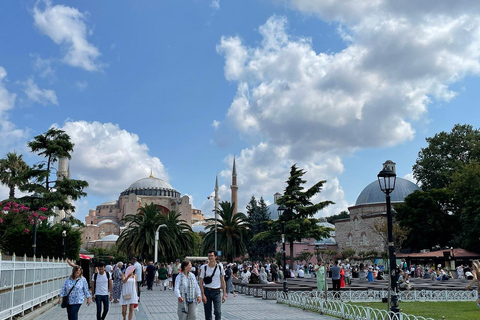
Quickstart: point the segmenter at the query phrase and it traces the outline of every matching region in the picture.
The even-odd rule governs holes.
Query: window
[[[347,247],[348,247],[352,246],[353,238],[351,234],[349,234],[347,238],[347,245],[346,243]]]
[[[353,221],[354,223],[354,228],[357,229],[359,228],[359,221],[358,217],[355,217]]]

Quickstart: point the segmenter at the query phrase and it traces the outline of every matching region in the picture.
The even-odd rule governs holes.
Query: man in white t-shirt
[[[131,263],[136,267],[135,274],[137,278],[137,287],[138,297],[138,301],[140,301],[141,287],[142,282],[143,268],[141,264],[137,261],[136,257],[134,257],[131,259]]]
[[[204,304],[205,320],[212,320],[212,303],[214,308],[215,320],[221,320],[221,303],[225,302],[227,296],[225,280],[224,278],[225,274],[222,264],[216,264],[217,252],[211,249],[208,253],[208,264],[203,265],[200,269],[200,287],[202,295],[202,299]],[[222,291],[224,295],[221,297]]]
[[[109,310],[109,300],[112,300],[112,281],[111,277],[109,273],[105,271],[105,264],[100,262],[97,266],[99,271],[93,274],[92,279],[92,292],[93,300],[96,304],[97,310],[97,320],[104,320],[106,317]],[[103,314],[102,311],[102,303],[103,305]]]

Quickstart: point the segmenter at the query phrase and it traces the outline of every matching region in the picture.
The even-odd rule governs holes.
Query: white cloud
[[[88,86],[88,82],[84,81],[77,81],[76,80],[75,85],[80,91],[84,91]]]
[[[71,171],[73,176],[79,179],[85,180],[89,183],[88,194],[100,197],[109,197],[113,200],[118,198],[118,194],[127,188],[140,177],[148,177],[152,169],[155,177],[160,178],[168,182],[168,175],[159,158],[149,155],[147,146],[140,143],[137,135],[121,129],[117,124],[80,121],[70,121],[65,123],[61,129],[68,133],[75,146],[71,162]]]
[[[16,94],[9,92],[5,86],[5,84],[7,81],[7,73],[5,69],[0,66],[0,153],[3,154],[9,151],[12,146],[18,146],[27,138],[28,134],[28,130],[17,129],[16,125],[9,120],[9,111],[15,107]]]
[[[36,27],[43,33],[52,39],[56,44],[60,45],[65,49],[66,53],[63,58],[63,62],[71,66],[82,68],[89,71],[97,71],[102,69],[102,65],[96,61],[101,54],[99,50],[87,40],[87,35],[88,31],[85,22],[87,14],[79,11],[75,8],[62,5],[58,5],[52,6],[51,0],[44,0],[45,8],[43,10],[37,6],[33,9],[34,17],[34,22]]]
[[[34,81],[32,77],[26,81],[22,83],[24,87],[24,91],[28,98],[33,101],[39,103],[43,105],[53,104],[58,106],[58,100],[55,91],[50,89],[40,89]]]
[[[243,150],[237,160],[240,190],[247,193],[241,203],[245,204],[253,193],[270,197],[287,178],[289,165],[296,163],[310,173],[308,181],[329,180],[322,195],[338,204],[329,209],[333,215],[348,207],[337,178],[342,171],[342,157],[363,148],[393,146],[414,139],[416,124],[428,122],[428,107],[434,101],[450,101],[457,95],[449,86],[467,76],[480,74],[480,3],[458,4],[445,1],[417,3],[412,1],[384,2],[290,0],[291,7],[309,15],[314,14],[328,22],[339,23],[338,32],[345,45],[343,50],[331,53],[316,52],[312,45],[312,39],[289,34],[287,18],[274,16],[258,29],[263,39],[258,45],[248,46],[237,36],[223,36],[217,46],[217,52],[225,57],[225,78],[236,83],[238,89],[224,120],[220,120],[220,127],[234,127],[242,137],[248,137],[254,146]],[[227,180],[228,169],[221,173]]]
[[[33,62],[33,67],[35,71],[39,72],[39,75],[43,78],[55,78],[55,70],[52,66],[52,60],[50,59],[43,59],[37,54],[30,54],[30,56],[34,59]]]
[[[218,129],[218,128],[220,124],[220,122],[216,120],[213,120],[212,125],[212,126],[215,130]]]
[[[219,10],[220,8],[220,0],[211,0],[210,7],[216,10]]]

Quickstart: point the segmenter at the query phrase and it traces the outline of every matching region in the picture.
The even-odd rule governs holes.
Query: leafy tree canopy
[[[336,220],[345,219],[350,217],[350,215],[348,211],[341,211],[339,214],[330,216],[326,218],[328,223],[334,224]]]
[[[428,146],[421,149],[413,169],[413,173],[415,178],[422,183],[422,190],[427,191],[433,189],[439,189],[447,187],[452,181],[453,175],[462,165],[468,164],[473,160],[480,161],[480,131],[474,128],[470,125],[464,125],[456,124],[450,133],[442,131],[434,136],[426,139]]]

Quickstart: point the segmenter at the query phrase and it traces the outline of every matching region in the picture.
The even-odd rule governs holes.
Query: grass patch
[[[408,314],[436,319],[441,319],[443,315],[446,320],[476,320],[480,319],[480,309],[475,301],[467,302],[443,302],[400,302],[400,307],[404,313]],[[387,309],[387,304],[379,302],[360,303],[360,302],[348,302],[346,303],[364,306],[368,305],[373,308],[380,309]]]

